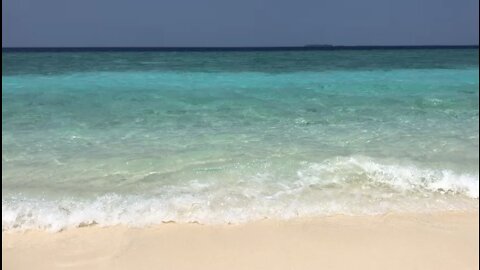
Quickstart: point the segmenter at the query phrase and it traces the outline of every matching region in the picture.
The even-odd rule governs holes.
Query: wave
[[[339,157],[318,163],[303,162],[292,179],[279,179],[271,174],[262,172],[248,178],[236,181],[205,181],[195,180],[163,186],[148,194],[130,194],[110,193],[91,198],[84,198],[73,196],[66,196],[55,198],[10,194],[2,197],[2,230],[13,230],[40,229],[55,231],[94,224],[102,226],[124,225],[133,226],[147,226],[171,221],[181,223],[194,222],[206,224],[241,223],[268,218],[273,219],[285,219],[343,214],[348,215],[372,215],[393,212],[426,212],[456,210],[478,210],[479,187],[478,174],[463,174],[448,170],[427,169],[409,165],[388,164],[368,157],[355,156],[353,157]]]

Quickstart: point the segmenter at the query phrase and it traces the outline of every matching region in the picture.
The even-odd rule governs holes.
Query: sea
[[[263,50],[135,50],[108,49],[48,50],[2,50],[2,231],[21,231],[33,229],[55,231],[91,225],[104,226],[123,225],[137,227],[152,226],[167,222],[211,224],[237,224],[267,219],[280,220],[338,215],[381,215],[391,213],[429,213],[449,211],[479,211],[479,52],[477,48],[399,48]]]

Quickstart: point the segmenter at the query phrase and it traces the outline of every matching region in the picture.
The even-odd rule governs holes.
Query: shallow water
[[[478,50],[437,50],[418,50],[271,52],[122,52],[2,53],[2,226],[3,230],[32,228],[59,229],[93,223],[104,225],[125,224],[142,226],[166,221],[211,223],[242,222],[264,218],[287,218],[339,214],[375,214],[395,211],[406,212],[478,209],[479,153],[479,103]]]

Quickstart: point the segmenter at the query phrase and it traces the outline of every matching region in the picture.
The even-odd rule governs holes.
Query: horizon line
[[[130,50],[134,49],[153,50],[263,50],[273,50],[277,49],[296,50],[300,49],[303,50],[324,50],[347,49],[371,49],[406,48],[404,49],[413,48],[478,48],[479,44],[451,45],[342,45],[320,44],[307,44],[300,46],[63,46],[59,47],[55,46],[42,46],[38,47],[32,46],[2,46],[2,51],[15,50],[96,50],[119,50],[126,49]]]

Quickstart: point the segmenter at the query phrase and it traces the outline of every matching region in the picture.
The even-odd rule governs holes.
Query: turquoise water
[[[478,50],[400,50],[273,52],[110,52],[2,53],[2,230],[36,228],[56,230],[88,224],[141,226],[165,222],[236,223],[267,218],[279,219],[340,214],[359,215],[392,212],[423,212],[451,210],[478,210],[479,154],[479,87]]]

